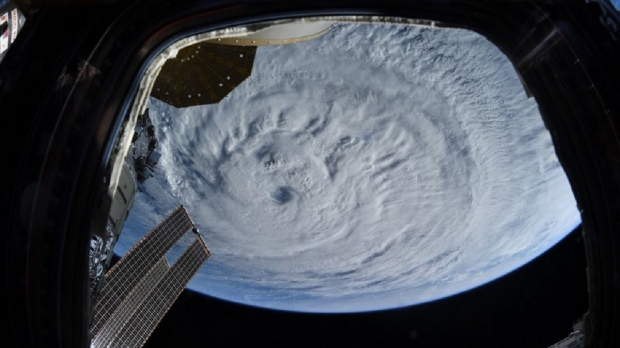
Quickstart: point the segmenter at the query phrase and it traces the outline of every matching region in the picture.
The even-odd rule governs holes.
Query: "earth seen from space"
[[[188,285],[190,289],[222,299],[260,307],[303,312],[358,312],[394,308],[432,301],[477,287],[516,269],[552,247],[581,222],[569,183],[560,165],[534,99],[528,97],[508,57],[481,35],[462,29],[428,28],[390,24],[348,24],[338,24],[318,39],[292,45],[258,47],[252,75],[218,104],[177,109],[156,99],[149,99],[150,116],[156,128],[161,156],[153,176],[142,184],[115,251],[120,256],[179,204],[184,204],[213,254]]]

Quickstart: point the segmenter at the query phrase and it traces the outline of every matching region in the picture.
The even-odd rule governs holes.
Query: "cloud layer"
[[[152,98],[150,111],[158,132],[162,157],[154,178],[146,181],[143,193],[139,193],[117,250],[122,254],[152,226],[178,204],[184,204],[204,236],[213,255],[190,284],[190,288],[224,299],[271,308],[317,312],[347,312],[390,308],[433,300],[475,287],[519,267],[555,244],[580,222],[574,198],[533,99],[528,99],[510,62],[494,45],[475,33],[454,29],[434,29],[389,25],[340,24],[322,38],[297,45],[262,47],[258,50],[252,76],[218,104],[177,110]]]

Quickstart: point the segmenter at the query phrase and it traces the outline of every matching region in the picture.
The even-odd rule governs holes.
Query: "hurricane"
[[[304,312],[357,312],[401,307],[427,302],[465,291],[497,278],[525,264],[557,243],[580,223],[579,213],[570,187],[534,99],[529,98],[511,62],[496,46],[480,35],[464,29],[430,28],[392,24],[337,23],[321,38],[292,45],[258,47],[252,75],[218,104],[177,109],[153,98],[148,103],[159,140],[160,159],[153,176],[141,185],[116,251],[121,255],[179,203],[185,206],[213,254],[189,284],[189,288],[214,297],[261,307]]]

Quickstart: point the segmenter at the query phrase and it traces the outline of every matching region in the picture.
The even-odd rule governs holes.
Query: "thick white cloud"
[[[259,48],[252,76],[219,104],[178,110],[153,99],[149,103],[159,137],[162,157],[155,176],[144,184],[145,193],[139,193],[119,245],[121,253],[178,204],[184,204],[205,238],[213,254],[189,287],[231,301],[281,309],[326,312],[374,310],[424,302],[472,288],[513,270],[548,249],[580,222],[572,193],[533,99],[528,99],[510,62],[494,45],[475,33],[453,29],[424,29],[406,26],[349,24],[339,25],[320,39],[296,45]]]

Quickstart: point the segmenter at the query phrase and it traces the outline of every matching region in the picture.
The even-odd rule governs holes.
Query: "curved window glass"
[[[115,250],[120,255],[180,203],[185,206],[213,254],[188,287],[219,298],[262,307],[309,312],[353,312],[384,309],[427,302],[471,289],[516,269],[546,251],[581,223],[574,197],[533,98],[529,97],[509,59],[497,47],[480,35],[467,30],[441,27],[436,23],[407,23],[393,18],[372,23],[371,19],[342,17],[272,23],[187,38],[169,47],[153,62],[142,82],[143,89],[133,110],[141,115],[126,161],[138,181],[135,202]]]

